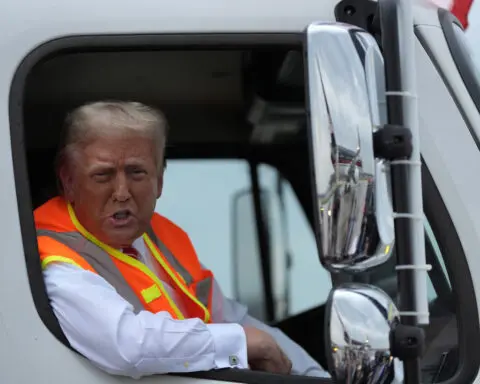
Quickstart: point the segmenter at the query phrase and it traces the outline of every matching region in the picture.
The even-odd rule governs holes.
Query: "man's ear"
[[[68,165],[64,164],[60,167],[59,172],[59,176],[60,182],[62,186],[65,197],[68,201],[72,203],[73,201],[73,178],[70,171]]]

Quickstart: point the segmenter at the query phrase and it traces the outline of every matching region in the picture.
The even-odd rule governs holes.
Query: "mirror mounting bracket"
[[[373,148],[375,157],[384,159],[388,161],[405,158],[410,158],[413,149],[412,142],[412,135],[410,129],[402,126],[386,124],[383,128],[376,131],[373,135]]]
[[[398,358],[403,361],[414,360],[423,356],[425,347],[425,334],[423,329],[417,326],[411,326],[400,323],[391,330],[390,335],[391,352],[393,356]]]
[[[335,17],[338,22],[354,25],[363,29],[375,37],[380,48],[381,46],[381,38],[380,36],[381,30],[378,7],[378,1],[368,0],[341,0],[335,7]]]

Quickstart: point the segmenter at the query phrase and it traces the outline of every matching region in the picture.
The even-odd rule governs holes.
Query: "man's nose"
[[[114,200],[121,202],[127,201],[131,196],[129,188],[129,186],[127,178],[123,175],[119,174],[116,178],[115,181],[114,192],[113,196]]]

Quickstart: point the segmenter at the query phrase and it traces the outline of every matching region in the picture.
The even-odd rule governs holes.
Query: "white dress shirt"
[[[100,276],[71,264],[58,262],[49,264],[43,273],[47,291],[55,314],[71,346],[100,368],[110,373],[138,378],[142,376],[154,374],[202,371],[232,367],[247,369],[248,365],[245,333],[242,326],[251,325],[271,334],[292,361],[292,374],[325,377],[331,377],[303,349],[278,329],[271,327],[248,315],[246,307],[224,296],[217,282],[213,282],[212,324],[206,324],[198,318],[179,320],[173,319],[168,312],[160,312],[155,314],[145,310],[135,314],[132,305],[122,298],[110,284]],[[163,271],[153,259],[142,238],[136,240],[133,244],[141,256],[142,261],[162,280]],[[182,301],[168,284],[163,283],[176,304],[182,309]]]

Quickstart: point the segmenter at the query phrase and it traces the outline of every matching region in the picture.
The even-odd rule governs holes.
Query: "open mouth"
[[[122,210],[117,212],[113,214],[114,219],[118,220],[122,220],[128,218],[131,214],[132,213],[128,210]]]
[[[115,225],[123,225],[128,223],[129,221],[133,216],[130,210],[120,210],[116,212],[110,217],[113,219]]]

